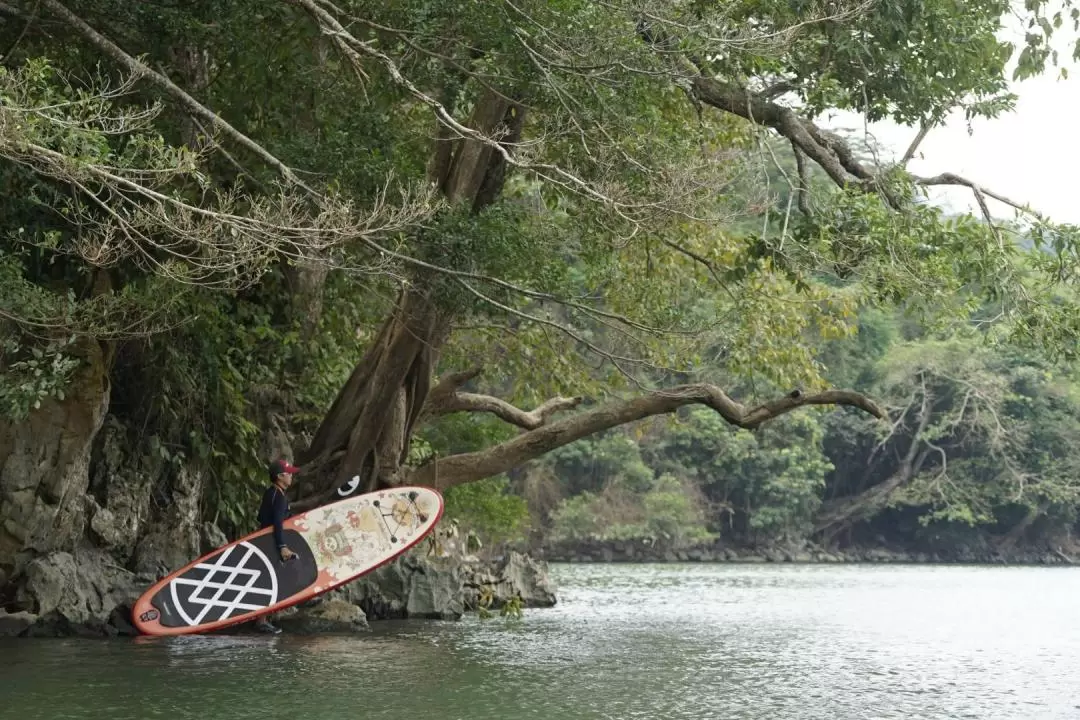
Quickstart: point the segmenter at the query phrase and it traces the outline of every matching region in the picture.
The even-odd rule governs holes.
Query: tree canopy
[[[1052,359],[1071,358],[1080,327],[1074,296],[1077,229],[1052,223],[1026,204],[951,173],[921,178],[905,169],[920,140],[953,110],[990,118],[1013,108],[1006,70],[1015,56],[1018,79],[1042,72],[1058,60],[1048,44],[1061,27],[1077,28],[1078,11],[1029,1],[1021,11],[1032,29],[1019,49],[997,39],[1009,2],[828,0],[634,3],[522,0],[376,3],[359,0],[120,2],[113,0],[6,0],[0,4],[0,181],[4,188],[0,250],[2,410],[15,424],[47,403],[68,403],[79,367],[96,366],[109,382],[108,410],[177,462],[195,457],[209,469],[208,502],[241,522],[246,489],[270,450],[294,452],[310,481],[300,506],[323,501],[336,490],[420,481],[442,488],[496,476],[554,449],[620,425],[692,405],[711,410],[727,425],[752,429],[802,406],[852,404],[889,425],[919,415],[922,382],[963,406],[964,390],[935,375],[963,359],[942,345],[935,368],[898,367],[883,399],[872,399],[864,377],[829,375],[826,341],[855,336],[867,307],[894,307],[929,328],[993,325],[982,340],[1038,348]],[[914,142],[898,163],[884,163],[821,121],[834,108],[913,125]],[[757,496],[789,492],[807,519],[820,470],[800,463],[786,476],[783,461]],[[928,186],[967,186],[983,209],[981,217],[949,216],[924,200]],[[957,411],[966,437],[990,444],[995,432]],[[494,417],[509,425],[498,430],[461,421],[461,413]],[[1016,208],[1014,222],[994,219],[991,201]],[[921,432],[947,434],[946,420],[928,420]],[[932,437],[910,462],[930,462]]]

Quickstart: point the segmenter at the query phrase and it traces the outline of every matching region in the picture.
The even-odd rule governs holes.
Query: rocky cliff
[[[67,398],[47,401],[21,424],[0,419],[0,635],[102,635],[131,633],[130,606],[151,583],[227,540],[223,532],[200,515],[205,479],[196,466],[168,461],[168,454],[149,451],[145,441],[132,440],[132,431],[106,412],[110,395],[99,349],[92,345],[84,349],[88,361]],[[554,604],[555,597],[543,564],[513,553],[491,565],[466,556],[452,525],[437,528],[438,542],[422,543],[394,562],[304,608],[287,612],[280,620],[298,631],[363,628],[369,619],[414,617],[455,619],[474,607],[483,587],[493,592],[498,604],[518,594],[527,608]]]

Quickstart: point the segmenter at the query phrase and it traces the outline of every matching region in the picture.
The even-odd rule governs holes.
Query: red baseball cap
[[[280,474],[284,473],[295,474],[299,472],[299,468],[292,465],[283,458],[271,462],[268,469],[271,478],[274,479]]]

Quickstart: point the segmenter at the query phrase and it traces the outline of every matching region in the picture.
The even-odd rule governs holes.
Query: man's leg
[[[272,624],[269,620],[269,616],[260,616],[255,622],[255,629],[261,632],[272,634],[277,634],[281,632],[281,629]]]

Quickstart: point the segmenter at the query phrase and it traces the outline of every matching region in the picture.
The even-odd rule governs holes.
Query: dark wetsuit
[[[283,534],[283,523],[289,512],[289,502],[283,491],[275,485],[271,485],[264,493],[257,517],[260,529],[273,525],[274,529],[273,534],[275,542],[279,550],[286,546]]]

